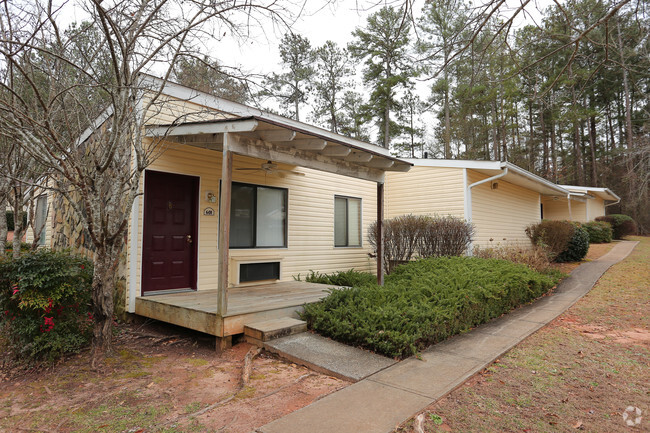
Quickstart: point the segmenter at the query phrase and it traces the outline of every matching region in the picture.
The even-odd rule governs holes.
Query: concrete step
[[[259,342],[265,342],[274,339],[307,331],[307,325],[305,321],[289,317],[281,318],[251,323],[244,326],[244,331],[247,341],[255,344]]]

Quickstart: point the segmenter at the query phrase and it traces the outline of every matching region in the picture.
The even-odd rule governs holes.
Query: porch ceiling
[[[385,149],[342,136],[314,127],[287,119],[286,123],[254,116],[199,122],[184,123],[179,125],[152,125],[147,127],[146,136],[153,138],[162,138],[171,142],[219,151],[223,150],[224,133],[229,133],[228,149],[237,154],[344,175],[376,182],[383,182],[384,171],[408,171],[413,164],[394,157]]]

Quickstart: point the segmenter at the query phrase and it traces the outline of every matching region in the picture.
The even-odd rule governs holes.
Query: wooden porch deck
[[[327,295],[326,290],[333,286],[297,281],[291,281],[243,287],[228,288],[228,307],[225,317],[217,316],[217,290],[208,290],[136,297],[135,314],[195,330],[219,337],[224,337],[243,333],[245,324],[283,317],[296,317],[304,304],[316,302]]]

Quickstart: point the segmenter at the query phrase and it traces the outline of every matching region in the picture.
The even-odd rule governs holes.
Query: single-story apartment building
[[[415,166],[407,173],[387,173],[386,190],[386,218],[392,218],[403,214],[454,216],[473,223],[475,230],[474,244],[483,247],[502,245],[530,245],[525,233],[526,227],[542,220],[542,202],[567,197],[569,193],[566,189],[508,162],[430,159],[405,159]]]
[[[305,302],[313,302],[326,295],[326,287],[305,282],[304,278],[310,271],[331,272],[352,268],[375,273],[382,256],[372,257],[366,234],[371,223],[383,219],[385,173],[393,171],[407,172],[412,164],[391,155],[387,149],[333,133],[327,130],[167,82],[153,113],[147,113],[145,140],[152,146],[160,146],[159,156],[147,167],[141,180],[141,196],[134,201],[120,273],[126,311],[215,335],[225,345],[248,324],[293,315]],[[75,215],[61,203],[51,206],[44,202],[37,209],[49,209],[42,243],[54,246],[82,247],[85,242],[78,221],[69,221]],[[143,75],[143,84],[154,89],[164,84],[159,78]]]
[[[591,187],[586,187],[571,185],[559,185],[569,192],[565,197],[544,197],[542,201],[542,218],[556,220],[568,220],[580,222],[587,222],[595,220],[595,218],[606,214],[606,207],[612,205],[619,203],[621,199],[614,192],[607,188]]]

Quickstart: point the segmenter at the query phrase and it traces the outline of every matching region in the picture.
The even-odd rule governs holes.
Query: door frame
[[[144,241],[145,243],[145,230],[147,210],[147,174],[151,172],[166,175],[178,175],[192,178],[193,186],[196,192],[192,195],[194,218],[191,218],[192,229],[191,234],[193,240],[191,250],[192,255],[191,260],[190,273],[190,291],[197,291],[198,285],[198,266],[199,220],[201,181],[201,176],[193,174],[155,169],[144,169],[142,201],[143,205],[142,218],[142,234],[140,242],[141,251],[140,258],[140,283],[139,288],[140,296],[148,296],[160,294],[169,294],[189,291],[186,289],[165,289],[161,290],[144,292],[143,289],[145,254]]]

